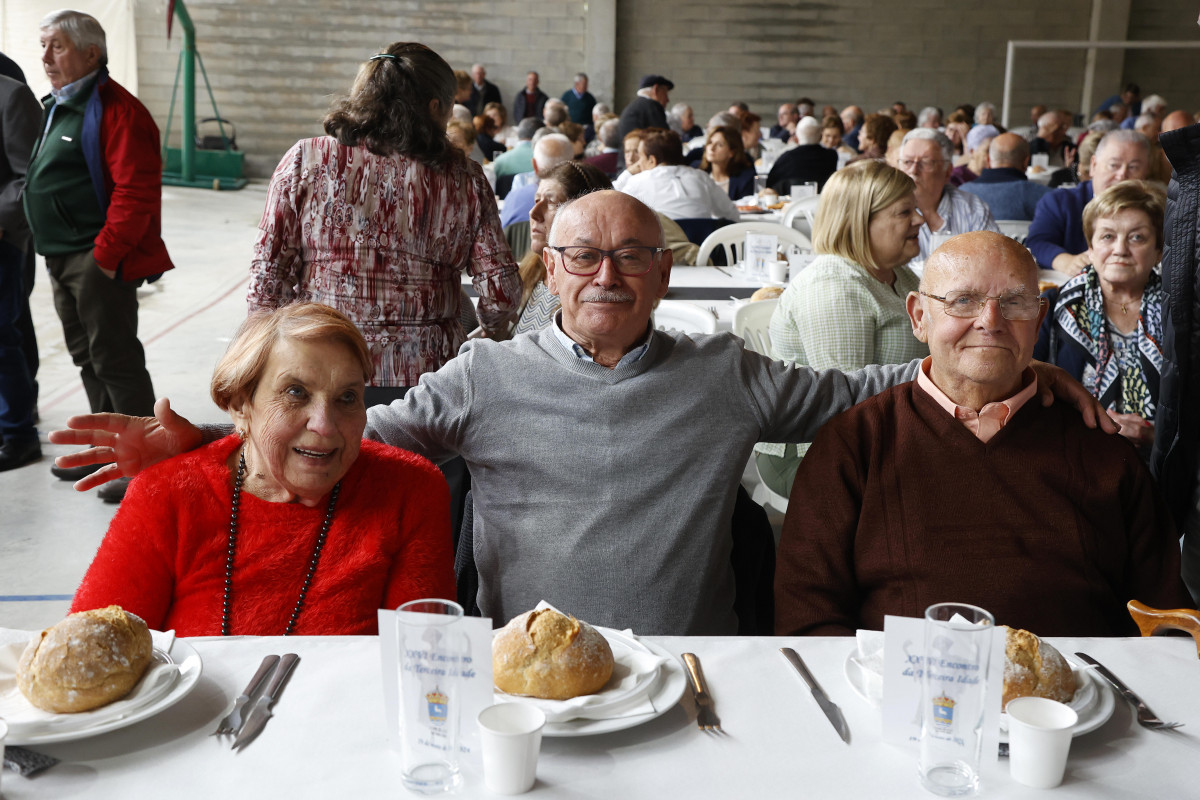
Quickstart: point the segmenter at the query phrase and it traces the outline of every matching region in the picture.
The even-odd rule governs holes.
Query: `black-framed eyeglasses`
[[[552,246],[548,247],[561,255],[564,268],[568,273],[579,276],[590,276],[598,273],[605,258],[610,258],[619,274],[629,277],[636,277],[647,273],[653,266],[659,254],[664,252],[665,248],[636,245],[607,250],[588,246]]]
[[[974,318],[980,315],[989,300],[996,300],[1003,319],[1014,321],[1024,321],[1036,318],[1046,299],[1039,297],[1033,297],[1020,293],[1006,293],[996,297],[977,292],[957,291],[949,292],[944,296],[938,296],[919,290],[920,295],[942,302],[945,313],[951,316],[961,318]]]

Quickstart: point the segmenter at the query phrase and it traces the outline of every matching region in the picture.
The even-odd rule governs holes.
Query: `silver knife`
[[[271,708],[281,692],[292,670],[299,659],[298,655],[291,653],[284,655],[276,667],[267,690],[254,704],[246,722],[234,742],[233,749],[238,750],[248,744],[261,732],[272,715]]]
[[[242,713],[245,707],[278,663],[280,658],[278,655],[267,655],[263,659],[258,669],[240,696],[236,698],[234,708],[219,724],[213,735],[218,735],[231,733],[235,735],[240,732],[245,720]]]
[[[831,701],[825,692],[820,686],[799,655],[791,648],[780,648],[781,653],[785,656],[807,684],[818,704],[844,742],[850,744],[850,730],[839,707]]]

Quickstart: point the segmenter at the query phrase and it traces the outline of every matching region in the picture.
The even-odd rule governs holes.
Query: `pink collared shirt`
[[[970,408],[957,404],[935,385],[929,376],[931,357],[926,357],[922,362],[917,381],[918,385],[927,393],[948,413],[960,421],[983,442],[987,443],[1017,412],[1037,391],[1036,376],[1031,368],[1027,368],[1022,375],[1023,388],[1011,398],[987,404],[978,413]]]

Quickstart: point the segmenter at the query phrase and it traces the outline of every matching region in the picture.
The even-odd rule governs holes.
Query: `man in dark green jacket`
[[[66,10],[50,13],[41,23],[42,61],[53,92],[43,99],[46,118],[29,166],[23,202],[37,252],[44,255],[68,350],[80,372],[92,412],[152,413],[154,394],[137,331],[137,286],[145,279],[153,280],[173,266],[160,235],[161,205],[161,167],[158,130],[146,108],[108,75],[105,33],[97,21],[87,14]],[[60,479],[75,480],[83,476],[78,469],[66,470],[51,468]],[[120,500],[124,486],[116,486],[101,495],[104,500]]]

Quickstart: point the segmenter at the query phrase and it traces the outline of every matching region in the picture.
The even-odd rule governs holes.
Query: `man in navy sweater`
[[[1095,194],[1122,180],[1145,179],[1149,170],[1150,146],[1145,137],[1136,131],[1113,130],[1102,138],[1091,161],[1091,180],[1074,187],[1053,190],[1038,202],[1025,244],[1032,252],[1039,265],[1072,276],[1078,274],[1088,262],[1088,244],[1083,233],[1082,222],[1083,209]]]

